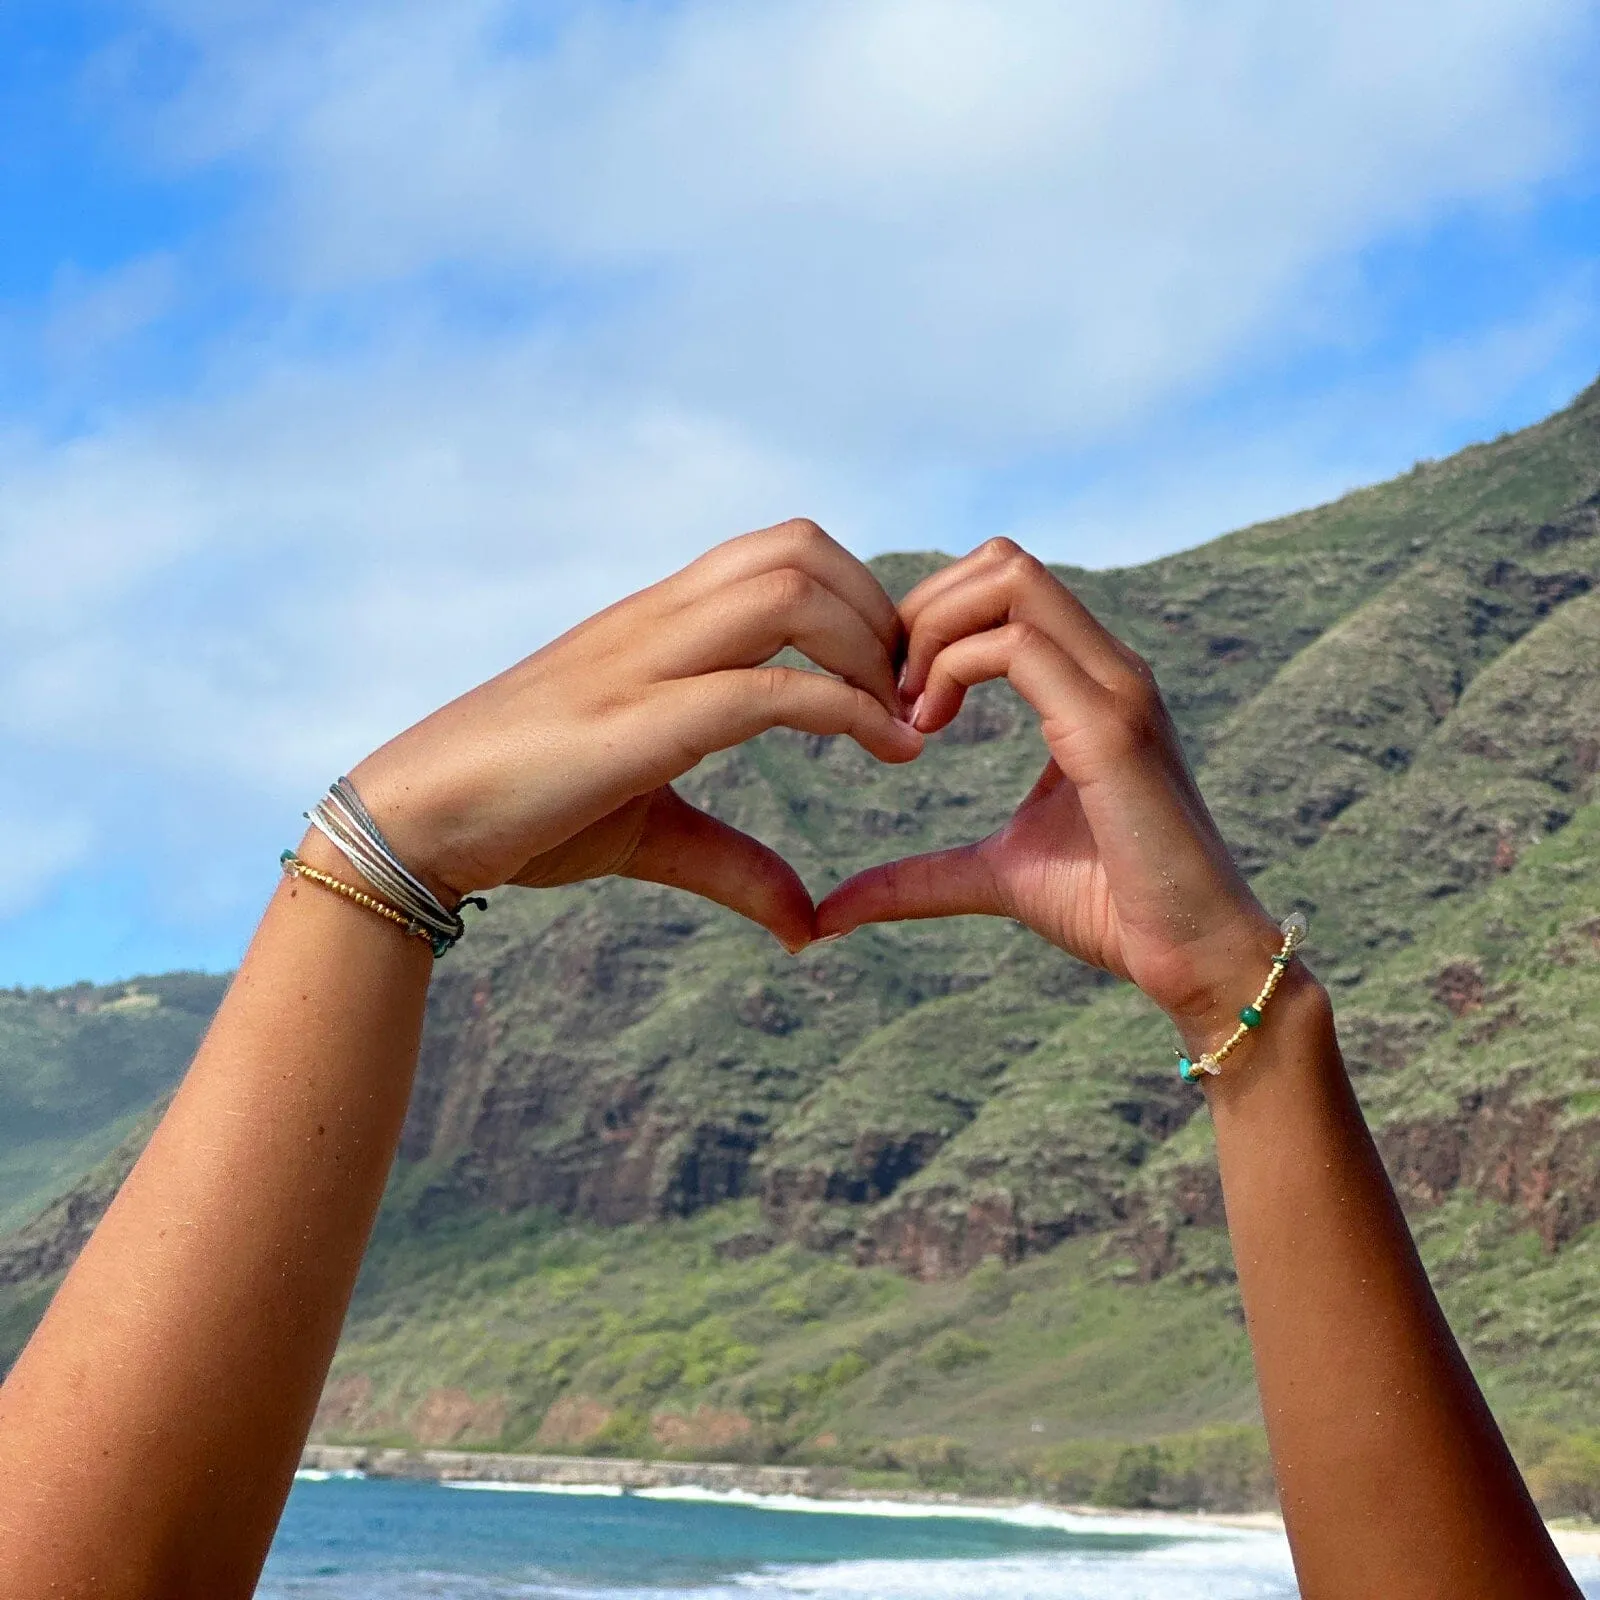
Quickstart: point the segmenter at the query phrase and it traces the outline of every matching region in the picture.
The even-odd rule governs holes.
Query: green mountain
[[[973,919],[878,929],[790,958],[765,934],[670,890],[608,881],[537,895],[504,894],[439,970],[402,1156],[318,1423],[324,1437],[813,1460],[869,1478],[1030,1487],[1118,1503],[1249,1503],[1269,1492],[1203,1104],[1172,1074],[1170,1028],[1146,1003],[1009,924]],[[1599,1509],[1600,1370],[1600,434],[1600,383],[1547,422],[1320,507],[1136,569],[1062,574],[1156,668],[1210,801],[1269,907],[1311,913],[1311,961],[1333,990],[1358,1087],[1457,1328],[1552,1509]],[[845,741],[776,733],[706,763],[682,786],[693,798],[781,849],[818,893],[870,861],[979,836],[1000,823],[1043,759],[1036,729],[1008,689],[989,685],[912,767],[880,768]],[[0,1341],[15,1345],[140,1135],[0,1249]],[[879,575],[899,593],[945,557],[883,557]]]
[[[61,991],[0,990],[0,1231],[21,1224],[112,1150],[159,1095],[176,1083],[225,987],[226,979],[201,974],[176,973],[105,987],[82,984]]]

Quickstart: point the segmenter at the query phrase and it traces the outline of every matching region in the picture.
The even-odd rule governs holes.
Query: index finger
[[[707,552],[678,574],[676,580],[698,594],[782,567],[796,567],[826,587],[860,614],[893,660],[898,659],[904,635],[900,614],[886,591],[866,565],[809,519],[799,518],[729,540]]]
[[[901,600],[899,610],[902,622],[908,633],[923,610],[942,594],[966,581],[976,573],[995,566],[1004,560],[1021,552],[1021,547],[1008,538],[996,537],[985,541],[963,556],[954,559],[916,584]]]
[[[936,576],[902,607],[909,636],[902,690],[910,698],[921,692],[932,661],[945,647],[979,632],[1011,622],[1025,622],[1050,636],[1104,687],[1114,688],[1142,669],[1137,657],[1101,624],[1076,596],[1039,561],[1008,540],[995,540]]]

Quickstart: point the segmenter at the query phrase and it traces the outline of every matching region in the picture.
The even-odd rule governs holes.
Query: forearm
[[[0,1594],[222,1599],[251,1592],[323,1382],[405,1116],[432,959],[426,944],[323,887],[305,881],[279,890],[223,1008],[170,1110],[0,1394]],[[793,949],[814,935],[813,905],[796,873],[767,847],[687,805],[668,786],[703,757],[779,725],[821,736],[846,734],[885,762],[914,759],[923,741],[901,718],[894,672],[903,633],[893,603],[869,570],[812,524],[796,521],[728,542],[680,573],[606,610],[385,745],[354,769],[358,794],[331,793],[318,813],[383,880],[395,910],[431,923],[442,941],[458,932],[443,901],[470,888],[567,883],[612,873],[678,885],[753,917]],[[350,882],[351,865],[314,834],[301,849],[308,863]],[[790,645],[822,671],[770,665]]]
[[[432,957],[426,946],[374,915],[310,883],[284,884],[275,895],[228,996],[171,1107],[0,1393],[0,1590],[9,1595],[222,1596],[250,1594],[313,1413],[399,1135],[410,1090]],[[349,880],[349,867],[318,841],[304,847],[319,865]]]
[[[1306,1599],[1520,1597],[1576,1595],[1438,1306],[1342,1065],[1326,995],[1297,967],[1261,1028],[1208,1086],[1228,1220],[1284,1513]]]
[[[1038,712],[1051,759],[1009,822],[977,844],[874,867],[839,886],[817,909],[818,931],[835,934],[866,922],[981,912],[1020,920],[1083,961],[1133,981],[1179,1025],[1211,1103],[1235,1258],[1292,1545],[1307,1599],[1575,1595],[1436,1303],[1340,1063],[1326,998],[1298,964],[1240,874],[1195,782],[1148,665],[1104,630],[1051,573],[1003,539],[924,579],[899,605],[909,636],[901,685],[923,734],[949,727],[970,687],[1003,676]],[[1242,1006],[1278,955],[1288,967],[1265,1016]],[[1218,1077],[1213,1056],[1245,1026]]]

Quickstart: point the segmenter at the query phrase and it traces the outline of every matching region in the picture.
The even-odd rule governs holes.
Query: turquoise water
[[[1285,1543],[1277,1536],[1256,1533],[1174,1534],[1172,1524],[1020,1513],[1006,1520],[978,1515],[914,1514],[886,1505],[876,1515],[798,1510],[805,1502],[744,1504],[656,1496],[506,1492],[401,1482],[334,1479],[296,1482],[257,1600],[829,1600],[1278,1600],[1296,1595]],[[1599,1566],[1587,1578],[1586,1592],[1600,1597]]]

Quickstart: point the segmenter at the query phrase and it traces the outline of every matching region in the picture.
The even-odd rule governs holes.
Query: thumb
[[[877,865],[845,881],[824,898],[816,911],[816,936],[820,938],[844,933],[866,923],[934,918],[965,914],[1007,915],[992,868],[977,843]]]
[[[777,853],[755,839],[691,805],[667,785],[652,794],[650,806],[636,844],[619,875],[680,888],[727,907],[768,929],[792,953],[796,953],[814,938],[813,900],[793,868]]]

